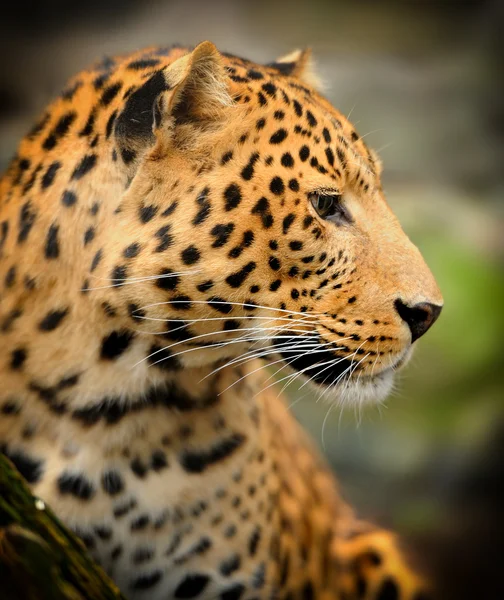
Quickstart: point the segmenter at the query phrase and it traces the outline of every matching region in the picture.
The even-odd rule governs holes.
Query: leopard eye
[[[341,195],[334,193],[315,192],[310,195],[310,202],[319,216],[323,219],[338,222],[336,223],[350,222],[352,221],[351,217],[343,204]]]

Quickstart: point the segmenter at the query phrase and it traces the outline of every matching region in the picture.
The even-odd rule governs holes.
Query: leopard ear
[[[211,42],[202,42],[192,52],[179,58],[164,69],[157,72],[129,96],[123,110],[117,118],[114,131],[124,163],[133,162],[140,152],[153,146],[157,140],[159,146],[165,146],[183,138],[187,144],[188,138],[209,125],[222,119],[226,108],[233,103],[227,87],[227,77],[220,54]]]
[[[164,75],[168,86],[168,91],[163,96],[163,102],[160,103],[158,116],[162,121],[165,116],[172,120],[175,127],[181,124],[204,122],[218,119],[222,117],[224,108],[233,104],[228,88],[228,80],[220,53],[211,42],[206,41],[201,43],[190,53],[176,60],[173,64],[166,68]],[[155,126],[159,127],[161,123],[156,119]]]
[[[300,49],[295,50],[288,54],[277,59],[268,65],[275,68],[283,74],[295,77],[315,88],[320,91],[324,87],[322,82],[314,67],[312,52],[310,48],[306,48],[302,50]]]

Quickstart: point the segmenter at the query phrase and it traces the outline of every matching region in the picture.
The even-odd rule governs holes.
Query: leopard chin
[[[394,383],[394,372],[391,368],[377,375],[370,377],[364,377],[347,380],[330,388],[324,396],[329,402],[333,402],[343,406],[363,406],[377,404],[381,404],[389,395],[392,391]]]

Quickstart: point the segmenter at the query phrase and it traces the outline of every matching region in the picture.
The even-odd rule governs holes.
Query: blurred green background
[[[330,101],[353,121],[361,135],[379,152],[385,165],[384,184],[390,203],[435,274],[445,297],[445,308],[438,323],[419,344],[414,358],[398,379],[396,390],[383,406],[368,408],[360,414],[334,408],[301,390],[289,390],[295,412],[314,437],[337,472],[344,494],[362,514],[399,531],[441,583],[442,598],[504,599],[504,587],[499,577],[504,550],[504,522],[500,515],[504,499],[504,366],[502,344],[504,329],[503,225],[504,199],[504,53],[502,47],[504,3],[499,1],[459,2],[324,1],[294,2],[210,0],[174,2],[160,1],[41,0],[30,5],[11,5],[0,24],[0,165],[4,167],[33,119],[69,76],[102,55],[159,43],[213,41],[219,48],[265,63],[297,47],[311,46]]]

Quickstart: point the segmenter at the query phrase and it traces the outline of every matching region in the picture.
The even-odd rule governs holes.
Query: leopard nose
[[[407,305],[398,298],[395,302],[395,307],[399,315],[407,324],[411,332],[412,343],[426,333],[437,319],[442,309],[442,306],[426,302],[418,303],[412,306]]]

